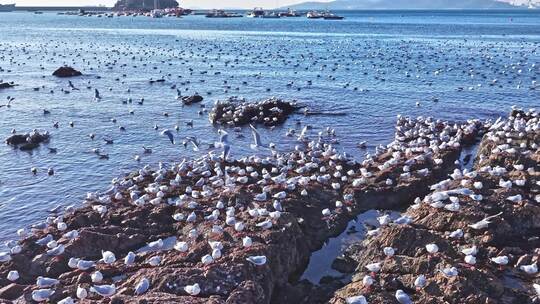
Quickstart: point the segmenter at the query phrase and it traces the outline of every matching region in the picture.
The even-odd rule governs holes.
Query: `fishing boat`
[[[254,18],[260,18],[266,14],[262,8],[255,8],[255,9],[249,12],[248,11],[247,17]]]
[[[0,4],[0,12],[11,12],[15,10],[15,4]]]
[[[307,14],[307,18],[310,19],[318,19],[323,18],[323,15],[320,13],[316,11],[309,11]]]
[[[281,17],[300,17],[301,15],[301,14],[289,8],[286,12],[281,12],[277,14]]]
[[[345,18],[342,16],[337,15],[329,12],[325,12],[322,16],[324,20],[341,20]]]

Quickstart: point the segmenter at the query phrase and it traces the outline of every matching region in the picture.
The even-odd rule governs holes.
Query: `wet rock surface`
[[[10,145],[24,151],[32,150],[38,147],[41,143],[49,141],[51,135],[46,131],[41,133],[36,130],[31,131],[33,132],[22,134],[14,134],[5,139],[6,144]]]
[[[403,214],[410,219],[410,223],[387,223],[377,231],[373,230],[365,241],[355,244],[346,250],[344,260],[349,263],[347,268],[355,267],[352,282],[336,292],[329,303],[349,303],[363,296],[369,303],[399,303],[395,294],[400,289],[415,303],[537,303],[539,295],[533,286],[540,283],[537,267],[540,243],[540,149],[539,113],[513,110],[508,119],[500,119],[493,124],[481,142],[473,170],[456,170],[446,179],[431,186],[432,193],[417,201]],[[374,269],[373,263],[379,263],[380,269]]]
[[[71,77],[81,76],[82,74],[81,72],[71,67],[67,66],[64,66],[59,68],[53,72],[53,76],[64,78]]]
[[[210,123],[233,126],[240,126],[250,124],[262,124],[268,126],[273,126],[281,124],[293,113],[298,110],[298,106],[294,103],[272,98],[264,101],[251,103],[243,100],[231,99],[224,101],[218,101],[214,106],[212,110],[209,114]]]
[[[398,121],[395,141],[360,163],[339,152],[322,138],[309,142],[306,134],[299,149],[291,153],[265,158],[255,156],[233,161],[225,161],[215,156],[206,156],[196,160],[185,160],[168,168],[145,168],[121,178],[114,179],[112,188],[102,193],[89,193],[81,208],[68,207],[63,215],[49,218],[44,222],[18,232],[22,239],[8,243],[9,252],[0,253],[0,294],[3,300],[22,303],[40,300],[37,293],[46,292],[48,301],[57,302],[67,297],[76,298],[77,294],[91,302],[128,303],[135,301],[157,303],[290,303],[311,298],[320,300],[342,285],[323,279],[324,287],[314,287],[304,282],[294,284],[308,262],[311,252],[321,247],[329,237],[340,234],[350,220],[363,210],[404,206],[412,197],[429,192],[427,186],[450,172],[463,144],[483,131],[483,125],[476,121],[459,125],[428,119],[411,119],[401,117]],[[40,276],[57,280],[54,284],[38,286]],[[94,292],[92,288],[104,288],[112,292],[106,294]],[[9,272],[18,271],[18,278],[9,281]],[[147,288],[140,288],[146,280]]]

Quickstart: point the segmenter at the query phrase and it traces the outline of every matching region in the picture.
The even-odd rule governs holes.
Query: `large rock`
[[[53,76],[64,78],[71,77],[81,76],[82,74],[80,71],[76,70],[73,68],[68,66],[64,66],[59,68],[53,72]]]

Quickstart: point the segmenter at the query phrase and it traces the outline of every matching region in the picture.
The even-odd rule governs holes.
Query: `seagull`
[[[364,266],[370,271],[370,272],[375,273],[379,272],[381,268],[381,263],[371,263]]]
[[[93,283],[98,283],[102,281],[103,280],[103,276],[101,272],[100,271],[96,271],[91,274],[91,279]]]
[[[368,275],[365,275],[362,281],[363,286],[367,288],[370,288],[371,285],[373,285],[374,281],[372,277]]]
[[[152,266],[158,266],[161,262],[161,257],[157,256],[155,256],[148,259],[147,263]]]
[[[124,259],[124,264],[128,266],[130,266],[134,264],[136,256],[133,252],[130,251],[126,256]]]
[[[508,256],[499,256],[489,259],[496,264],[503,266],[508,264],[509,260]]]
[[[135,294],[138,295],[144,294],[149,288],[150,287],[150,283],[148,279],[144,278],[136,285],[135,290]]]
[[[174,247],[174,249],[180,252],[187,252],[188,250],[188,243],[186,242],[177,242]]]
[[[383,247],[383,252],[386,256],[390,258],[390,257],[394,256],[395,252],[394,248],[390,247],[385,247],[384,249]]]
[[[191,143],[193,146],[193,150],[195,151],[199,151],[199,142],[198,142],[196,137],[192,136],[189,136],[185,137],[186,141]]]
[[[40,239],[38,239],[35,243],[38,245],[44,246],[46,245],[53,240],[53,236],[50,234],[49,234],[44,237]]]
[[[219,142],[217,142],[213,145],[217,148],[223,148],[223,152],[222,157],[224,161],[226,161],[230,153],[230,145],[228,141],[228,133],[225,131],[221,129],[217,132],[221,135],[220,138]]]
[[[174,136],[170,130],[166,129],[161,132],[161,136],[167,136],[173,145],[175,143],[174,140]]]
[[[365,297],[361,295],[359,296],[354,296],[346,298],[346,304],[368,304],[368,303]]]
[[[456,267],[451,267],[449,268],[444,268],[443,270],[439,270],[447,277],[453,277],[458,275],[458,271]]]
[[[395,294],[395,297],[397,301],[401,304],[411,304],[413,303],[409,296],[403,290],[399,289],[398,289]]]
[[[439,251],[439,247],[435,244],[427,244],[425,247],[428,253],[433,254],[438,252]]]
[[[266,256],[251,256],[245,259],[247,260],[247,261],[257,266],[261,266],[265,264],[266,264],[267,260]]]
[[[469,255],[476,256],[476,255],[478,252],[477,246],[475,245],[473,245],[473,246],[469,248],[465,248],[461,250],[462,253],[466,255]]]
[[[538,284],[534,283],[533,286],[534,289],[538,297],[540,297],[540,284]]]
[[[65,247],[64,245],[60,244],[55,247],[47,251],[46,252],[47,255],[52,256],[58,256],[64,253]]]
[[[19,275],[18,271],[17,270],[13,270],[8,273],[7,278],[8,280],[13,282],[14,281],[18,280],[20,276]]]
[[[532,275],[537,273],[538,271],[538,267],[536,261],[535,263],[528,265],[521,265],[520,268],[523,271],[528,274]]]
[[[491,219],[499,216],[502,215],[502,212],[499,213],[492,216],[487,217],[473,224],[467,225],[470,227],[476,230],[486,229],[491,222]]]
[[[75,303],[73,299],[71,297],[67,297],[63,299],[58,302],[58,304],[73,304]]]
[[[420,275],[415,279],[414,284],[417,289],[421,289],[424,288],[427,282],[426,277],[424,275]]]
[[[255,150],[263,146],[261,140],[260,135],[256,128],[251,124],[248,126],[250,126],[254,140],[254,144],[251,144],[250,147]]]
[[[36,281],[36,285],[41,288],[44,288],[51,287],[60,283],[59,280],[56,279],[39,276]]]
[[[50,289],[40,289],[32,291],[32,299],[37,302],[47,301],[55,292],[54,290]]]
[[[95,285],[91,287],[90,286],[90,291],[98,294],[104,297],[110,297],[116,293],[116,288],[114,284],[110,285]]]
[[[188,285],[184,287],[184,290],[190,295],[195,296],[199,294],[201,290],[201,289],[198,283],[196,283],[192,285]]]
[[[110,251],[102,251],[102,261],[106,264],[111,264],[115,262],[116,260],[115,254]]]
[[[95,89],[94,92],[94,99],[97,100],[101,99],[100,93],[99,93],[98,89]]]
[[[220,137],[219,142],[217,142],[215,143],[215,147],[218,148],[223,147],[223,145],[227,145],[229,144],[228,139],[229,133],[221,129],[219,129],[218,132],[219,135],[220,133]]]
[[[88,294],[87,290],[79,285],[77,288],[76,293],[77,298],[83,300],[81,299],[85,299],[88,295]]]
[[[77,268],[84,271],[89,269],[93,267],[95,267],[95,263],[92,261],[80,260],[78,261],[77,262]]]
[[[144,146],[142,146],[143,149],[145,154],[150,154],[152,153],[152,149],[150,148],[148,148]]]

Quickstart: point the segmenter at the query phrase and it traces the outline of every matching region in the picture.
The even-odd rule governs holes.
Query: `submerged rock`
[[[68,66],[64,66],[59,68],[53,72],[53,76],[64,78],[71,77],[81,76],[83,74],[79,71],[74,69],[74,68]]]
[[[209,115],[209,119],[211,123],[216,124],[235,126],[240,126],[248,124],[263,124],[268,126],[272,126],[281,124],[293,113],[299,108],[294,102],[289,102],[273,98],[265,101],[250,103],[236,99],[231,99],[224,101],[217,101]]]

